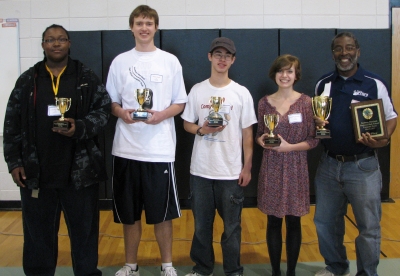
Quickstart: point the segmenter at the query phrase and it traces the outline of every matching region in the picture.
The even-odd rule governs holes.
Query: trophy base
[[[135,120],[143,120],[143,121],[148,119],[148,112],[146,111],[136,111],[132,113],[132,119]]]
[[[53,121],[53,129],[58,130],[63,130],[68,131],[71,127],[71,123],[69,121],[65,121],[55,120],[57,121]]]
[[[316,134],[315,138],[320,139],[327,139],[331,138],[330,134],[330,130],[326,129],[318,129],[320,130],[316,130]]]
[[[224,122],[222,117],[220,118],[213,118],[208,117],[208,122],[209,120],[208,125],[210,127],[216,127],[223,126],[223,122]]]
[[[268,147],[273,147],[278,146],[282,143],[281,142],[280,138],[276,137],[269,137],[265,139],[264,140],[264,145]]]

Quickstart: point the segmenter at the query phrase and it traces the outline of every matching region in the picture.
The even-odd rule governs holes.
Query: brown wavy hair
[[[274,61],[270,68],[269,73],[269,77],[276,83],[275,79],[276,73],[282,69],[288,69],[294,66],[296,78],[296,80],[294,80],[294,84],[295,83],[301,79],[301,67],[300,60],[295,56],[288,54],[283,54],[285,55],[278,56]]]

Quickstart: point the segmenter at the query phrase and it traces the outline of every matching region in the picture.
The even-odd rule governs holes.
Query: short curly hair
[[[337,38],[344,37],[348,37],[353,39],[356,47],[358,50],[360,47],[358,40],[353,33],[349,32],[343,32],[338,34],[332,39],[331,44],[331,49],[332,51],[335,45],[335,41]]]

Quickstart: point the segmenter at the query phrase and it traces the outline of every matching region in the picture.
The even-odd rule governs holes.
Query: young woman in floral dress
[[[267,215],[267,245],[271,263],[273,276],[281,276],[280,266],[282,247],[282,223],[285,216],[286,231],[287,276],[295,275],[295,271],[301,244],[301,227],[300,218],[309,212],[309,181],[307,161],[307,150],[317,146],[318,140],[314,138],[315,128],[313,117],[311,98],[294,90],[293,86],[301,77],[301,68],[299,59],[291,55],[281,55],[273,62],[268,75],[278,85],[278,90],[273,94],[264,96],[258,103],[258,130],[256,136],[256,142],[264,149],[258,184],[258,208]],[[271,147],[263,143],[269,133],[269,129],[265,126],[264,119],[265,114],[279,114],[279,122],[274,132],[280,138],[281,142],[280,146]]]

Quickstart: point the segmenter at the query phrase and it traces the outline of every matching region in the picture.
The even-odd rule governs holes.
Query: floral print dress
[[[310,200],[309,197],[309,178],[307,160],[307,151],[296,151],[280,153],[270,149],[264,149],[263,156],[258,179],[258,208],[264,213],[278,217],[284,217],[285,215],[302,216],[309,213]],[[288,112],[282,115],[270,104],[266,95],[259,101],[258,108],[258,127],[256,139],[264,133],[269,133],[269,131],[265,126],[263,118],[265,114],[279,114],[280,117],[279,123],[274,133],[281,135],[289,144],[294,144],[305,141],[309,144],[311,148],[317,146],[319,140],[314,138],[315,134],[315,127],[313,116],[311,98],[303,93],[296,102],[291,105]],[[298,117],[301,113],[301,119],[294,122],[289,119],[293,116]]]

